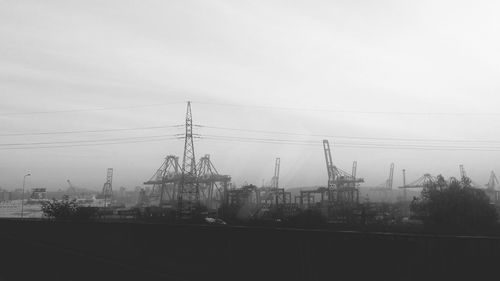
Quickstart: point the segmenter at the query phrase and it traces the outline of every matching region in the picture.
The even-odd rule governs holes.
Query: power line
[[[172,140],[177,140],[180,138],[176,137],[164,137],[162,138],[151,139],[143,140],[128,141],[112,142],[94,143],[84,144],[72,144],[64,145],[42,146],[38,146],[16,147],[0,147],[0,150],[13,150],[34,149],[42,149],[55,148],[78,147],[96,146],[105,145],[127,144],[136,143],[145,143],[161,141]]]
[[[24,115],[47,114],[70,113],[82,112],[97,111],[117,110],[130,109],[146,108],[155,107],[161,107],[161,106],[185,103],[184,101],[180,102],[162,103],[158,104],[140,105],[133,106],[111,107],[106,107],[88,108],[80,109],[58,110],[37,111],[25,112],[0,113],[0,116],[7,116]]]
[[[276,131],[262,130],[248,129],[224,127],[219,126],[193,125],[200,128],[202,128],[231,131],[236,131],[267,134],[296,136],[319,137],[343,139],[351,139],[385,141],[390,141],[435,142],[467,143],[478,143],[493,144],[500,143],[498,140],[475,140],[453,139],[432,139],[410,138],[394,138],[372,137],[349,136],[341,135],[315,134],[310,134]],[[41,135],[75,134],[86,133],[116,132],[125,131],[149,130],[171,128],[180,128],[185,126],[181,124],[179,125],[151,126],[147,127],[121,128],[102,129],[90,130],[77,130],[44,132],[12,133],[0,134],[0,136],[18,136]]]
[[[276,141],[268,140],[270,141],[262,140],[254,140],[240,139],[236,139],[220,137],[203,137],[200,139],[204,140],[208,140],[227,141],[236,142],[253,143],[274,144],[283,144],[298,145],[313,146],[317,146],[320,144],[290,141]]]
[[[369,145],[363,145],[341,144],[336,144],[335,147],[340,148],[356,148],[373,149],[396,150],[417,150],[440,151],[472,151],[493,152],[500,151],[500,149],[482,148],[439,148],[417,147],[397,147],[391,146]],[[256,143],[270,144],[287,145],[316,146],[320,148],[321,144],[302,143],[294,142],[286,142],[264,141],[241,140],[235,139],[215,138],[209,137],[211,138],[205,138],[203,139],[225,142],[233,142]]]
[[[87,140],[77,140],[65,141],[43,142],[19,143],[5,143],[0,145],[1,150],[20,149],[53,148],[82,146],[105,145],[135,143],[160,141],[160,140],[183,139],[177,134],[172,135],[160,135],[118,138],[97,139]],[[334,147],[351,148],[389,149],[420,150],[447,151],[500,151],[500,147],[482,146],[449,146],[419,145],[405,144],[401,145],[397,144],[377,143],[359,143],[337,142]],[[203,135],[200,139],[206,140],[253,143],[291,145],[314,146],[321,146],[320,141],[276,138],[259,138],[235,136],[213,135]]]
[[[433,139],[411,138],[395,138],[373,137],[348,136],[342,135],[314,134],[295,133],[289,132],[275,131],[237,128],[202,125],[193,125],[200,128],[202,128],[231,131],[236,131],[267,134],[278,135],[303,136],[310,137],[324,137],[342,139],[351,139],[385,141],[401,141],[424,142],[440,142],[463,143],[480,143],[491,144],[500,143],[498,140],[480,140],[448,139]],[[116,132],[125,131],[150,130],[172,128],[180,128],[185,126],[181,124],[179,125],[149,126],[145,127],[121,128],[100,129],[90,130],[79,130],[38,132],[18,133],[10,133],[0,134],[0,136],[18,136],[41,135],[75,134],[86,133]]]
[[[0,136],[17,136],[40,135],[49,135],[68,134],[91,133],[109,132],[128,131],[144,130],[161,129],[168,128],[181,127],[185,125],[167,125],[165,126],[154,126],[146,127],[124,128],[101,129],[93,130],[83,130],[63,131],[43,132],[21,133],[12,133],[0,134]]]
[[[480,112],[482,113],[474,112],[423,112],[389,111],[373,111],[351,110],[344,110],[321,108],[286,107],[261,105],[240,104],[232,103],[203,102],[197,101],[192,102],[198,104],[232,107],[256,108],[263,109],[283,110],[294,111],[301,111],[324,112],[336,113],[351,114],[360,114],[383,115],[403,115],[426,116],[500,116],[500,113],[492,112]]]
[[[399,111],[375,111],[353,110],[345,110],[322,108],[289,107],[285,107],[264,105],[253,105],[247,104],[227,103],[193,101],[192,103],[204,105],[210,105],[230,107],[244,107],[249,108],[272,109],[277,110],[300,111],[325,112],[335,113],[352,114],[388,115],[394,115],[439,116],[500,116],[500,113],[496,112],[421,112]],[[0,116],[33,115],[38,114],[47,114],[70,113],[96,111],[118,110],[129,109],[133,109],[157,107],[176,104],[184,104],[185,100],[177,102],[154,104],[130,106],[114,107],[102,107],[78,109],[58,110],[35,111],[25,112],[0,113]]]
[[[316,145],[315,144],[319,143],[318,141],[308,140],[300,140],[284,139],[280,139],[260,138],[245,137],[237,136],[230,136],[210,135],[202,135],[202,139],[207,138],[222,138],[231,139],[244,140],[257,141],[278,142],[291,142],[295,143],[312,144]]]
[[[409,145],[387,144],[383,144],[369,143],[365,144],[361,143],[344,143],[340,142],[335,144],[335,147],[356,148],[400,149],[413,150],[424,150],[447,151],[500,151],[500,147],[491,147],[487,146],[479,147],[453,146],[444,146],[422,145]],[[223,136],[205,135],[202,139],[212,140],[257,143],[282,144],[316,146],[322,145],[318,142],[300,140],[271,139],[250,138],[229,136]]]
[[[194,125],[201,128],[218,129],[220,130],[237,131],[257,133],[273,134],[282,135],[299,136],[320,137],[324,137],[344,139],[376,140],[399,141],[431,142],[447,142],[470,143],[500,143],[500,140],[470,140],[436,139],[431,139],[409,138],[394,138],[372,137],[366,137],[352,136],[338,135],[316,134],[308,134],[285,132],[278,131],[258,130],[249,129],[233,128],[224,127],[216,126]]]
[[[105,142],[123,141],[132,140],[141,140],[154,138],[167,137],[171,137],[180,138],[176,135],[157,135],[153,136],[146,136],[136,137],[118,138],[101,139],[85,140],[80,140],[64,141],[42,142],[20,143],[0,143],[0,147],[19,146],[31,146],[44,145],[67,144],[82,143]]]

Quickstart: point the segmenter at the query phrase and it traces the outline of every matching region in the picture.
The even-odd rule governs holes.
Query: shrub
[[[422,192],[422,198],[412,202],[411,209],[415,216],[423,220],[426,224],[430,225],[464,229],[465,230],[473,230],[491,226],[496,223],[498,216],[494,207],[489,203],[489,199],[483,190],[478,189],[471,187],[470,180],[465,178],[460,181],[452,178],[448,184],[443,184],[443,179],[440,175],[437,182],[426,187]]]
[[[42,205],[42,212],[46,217],[51,218],[58,220],[87,220],[93,218],[97,213],[97,208],[80,206],[77,204],[75,199],[71,200],[66,199],[60,200],[55,200],[44,202]]]

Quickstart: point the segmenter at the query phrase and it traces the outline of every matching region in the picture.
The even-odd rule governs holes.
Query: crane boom
[[[328,174],[328,188],[334,188],[335,186],[335,181],[337,174],[338,176],[338,171],[336,167],[333,164],[330,147],[328,140],[323,140],[323,144],[325,157],[327,170]]]
[[[394,163],[391,163],[390,167],[390,171],[389,176],[387,183],[387,187],[388,189],[392,189],[393,185],[394,166]]]
[[[464,166],[462,163],[460,166],[459,164],[460,174],[460,178],[463,179],[465,177],[467,177],[467,175],[465,171]]]
[[[276,158],[275,165],[274,175],[272,179],[272,187],[275,188],[279,188],[279,182],[280,164],[280,158]]]
[[[496,185],[499,184],[498,178],[496,176],[494,172],[495,171],[491,171],[489,182],[486,185],[488,190],[495,190]]]

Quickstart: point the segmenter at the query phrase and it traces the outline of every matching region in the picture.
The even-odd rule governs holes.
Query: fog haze
[[[286,187],[326,185],[327,177],[321,141],[326,137],[333,145],[333,162],[349,172],[353,161],[358,161],[358,176],[365,178],[365,186],[376,186],[387,178],[391,161],[396,165],[394,186],[402,185],[401,169],[406,169],[408,182],[426,173],[459,176],[458,164],[464,164],[469,176],[478,183],[485,184],[491,170],[499,170],[500,133],[496,126],[499,120],[500,33],[499,4],[492,1],[335,1],[232,1],[0,1],[0,186],[11,189],[21,187],[26,169],[33,171],[28,185],[52,189],[67,188],[67,178],[76,186],[97,189],[102,187],[108,167],[114,167],[114,186],[132,188],[151,178],[167,154],[182,156],[183,142],[180,138],[155,140],[159,136],[183,134],[183,127],[145,128],[183,124],[187,100],[192,101],[194,124],[207,126],[196,127],[195,152],[197,158],[209,153],[219,173],[231,175],[235,184],[269,182],[273,174],[275,157],[281,157],[280,184]],[[278,144],[225,140],[220,137],[316,141],[317,145]],[[125,138],[145,141],[132,143],[88,145],[96,140]],[[47,132],[143,128],[139,130],[52,134]],[[297,135],[241,131],[235,129],[282,132]]]

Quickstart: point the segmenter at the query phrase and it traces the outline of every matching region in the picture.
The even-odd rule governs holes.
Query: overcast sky
[[[485,184],[491,170],[500,170],[499,92],[500,86],[500,4],[495,1],[117,1],[0,1],[0,187],[19,188],[26,169],[33,171],[28,185],[52,189],[65,188],[67,178],[77,187],[102,188],[108,166],[115,169],[114,187],[133,188],[151,177],[167,154],[182,156],[183,140],[155,140],[151,136],[180,134],[183,128],[173,128],[62,134],[16,135],[11,134],[150,127],[183,124],[187,99],[192,101],[194,123],[199,125],[316,135],[311,136],[255,133],[195,127],[200,136],[219,136],[317,141],[317,146],[195,139],[196,158],[208,153],[220,173],[232,175],[235,184],[268,182],[273,174],[274,158],[281,157],[281,184],[286,187],[324,185],[327,177],[320,135],[372,138],[368,139],[346,139],[329,137],[335,164],[348,172],[354,160],[358,161],[358,175],[366,179],[366,186],[381,184],[387,177],[390,162],[396,163],[395,185],[402,185],[401,169],[406,168],[409,182],[425,173],[458,176],[458,164],[464,164],[469,175],[478,183]],[[89,146],[89,141],[108,139],[130,139],[138,137],[145,142]],[[39,148],[61,142],[83,146]],[[423,139],[428,141],[385,141],[380,138]],[[341,144],[362,144],[367,148],[346,147]],[[439,150],[407,149],[418,145]],[[22,143],[42,143],[27,149]],[[487,151],[463,150],[477,147]],[[453,140],[449,142],[429,141],[437,139]],[[405,149],[395,149],[399,145],[407,145]],[[461,150],[442,150],[456,147]]]

